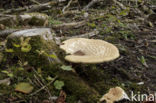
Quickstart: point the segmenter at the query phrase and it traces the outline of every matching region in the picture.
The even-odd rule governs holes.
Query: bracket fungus
[[[75,63],[100,63],[110,61],[115,59],[119,57],[119,51],[117,47],[112,44],[102,40],[94,39],[78,38],[73,38],[68,40],[67,40],[62,43],[62,45],[60,45],[60,48],[64,50],[67,54],[70,54],[66,56],[65,55],[65,60]]]

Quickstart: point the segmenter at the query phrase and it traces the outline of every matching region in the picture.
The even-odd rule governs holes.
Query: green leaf
[[[129,11],[130,11],[129,8],[126,9],[120,12],[121,17],[122,16],[124,16],[128,15]]]
[[[17,84],[15,88],[15,91],[21,92],[27,94],[31,92],[32,92],[33,88],[33,86],[32,86],[28,83],[24,82],[20,82],[22,83]]]
[[[87,23],[88,26],[92,28],[96,28],[96,24],[94,23]]]
[[[149,26],[151,27],[153,27],[155,26],[151,23],[153,22],[149,22]]]
[[[48,55],[48,56],[54,59],[58,58],[57,57],[55,54],[52,54]]]
[[[61,68],[63,70],[70,71],[74,69],[70,66],[68,66],[62,65]]]
[[[138,0],[139,3],[143,2],[141,1],[143,0]]]
[[[50,81],[53,81],[55,79],[53,78],[50,76],[49,75],[46,79]]]
[[[52,19],[54,18],[49,18],[49,23],[55,25],[62,24],[64,22],[57,20]]]
[[[23,67],[19,67],[18,69],[17,67],[17,70],[22,71],[25,69]]]
[[[29,44],[26,45],[21,47],[21,51],[24,52],[29,52],[31,49],[31,45]]]
[[[8,76],[12,78],[13,77],[13,73],[11,73],[5,70],[1,71],[1,72],[6,74]]]
[[[29,37],[25,39],[24,42],[29,43],[29,41],[32,39]]]
[[[21,45],[13,43],[13,46],[17,48],[21,47],[19,46]]]
[[[143,55],[142,57],[141,55],[141,58],[138,58],[142,64],[146,67],[148,67],[147,62],[146,64],[146,60]]]
[[[59,90],[61,90],[64,85],[64,82],[62,81],[56,80],[54,83],[55,88]]]
[[[6,47],[5,51],[11,53],[15,51],[12,49],[7,49]]]
[[[144,56],[141,56],[140,60],[143,65],[145,62],[146,62]]]

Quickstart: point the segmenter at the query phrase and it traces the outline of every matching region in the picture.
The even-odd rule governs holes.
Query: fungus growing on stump
[[[75,63],[100,63],[104,62],[111,61],[119,57],[119,51],[117,47],[112,44],[102,40],[94,39],[78,38],[73,38],[68,40],[67,40],[62,43],[62,45],[60,45],[60,48],[64,50],[67,54],[70,54],[66,56],[65,55],[65,60]]]

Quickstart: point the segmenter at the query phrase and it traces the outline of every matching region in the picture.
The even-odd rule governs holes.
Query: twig
[[[36,78],[37,81],[38,81],[38,83],[40,83],[41,86],[44,87],[43,89],[45,89],[51,98],[52,97],[51,93],[49,91],[48,87],[42,83],[42,82],[39,80],[36,75],[33,76]],[[38,73],[36,72],[39,77]],[[44,86],[45,86],[45,87]]]
[[[88,33],[87,33],[75,36],[67,37],[66,38],[66,39],[75,38],[89,38],[94,36],[98,34],[100,32],[96,30],[93,31]]]
[[[113,2],[117,4],[121,9],[127,9],[126,6],[125,6],[121,3],[116,0],[113,0]],[[137,8],[135,10],[140,14],[143,16],[141,17],[145,17],[144,13]]]
[[[121,7],[119,8],[126,9],[126,7],[121,3],[116,0],[113,0],[113,2],[119,6]]]
[[[65,10],[69,7],[73,0],[70,0],[67,5],[63,8],[62,12],[64,13]]]
[[[62,27],[67,28],[74,28],[72,27],[77,28],[85,24],[87,22],[84,20],[79,22],[66,23],[54,25],[52,25],[52,28],[56,28],[54,29],[60,28],[64,28]]]
[[[47,9],[51,8],[51,5],[57,4],[59,2],[53,1],[50,2],[38,5],[33,5],[21,8],[13,9],[6,10],[3,12],[1,13],[4,14],[8,14],[17,13],[18,12],[19,13],[24,11],[27,12],[33,12]]]
[[[36,4],[40,5],[40,3],[38,1],[34,0],[29,0],[32,2]]]
[[[43,85],[43,82],[42,84],[43,80],[42,82],[37,78],[37,76],[40,77],[40,76],[34,68],[33,67],[33,71],[38,75],[36,76],[35,74],[34,76],[38,82],[39,84],[40,82],[40,84],[43,88],[44,89],[46,90],[49,95],[49,98],[52,97],[52,96],[47,86],[48,85]],[[54,83],[55,79],[56,78],[57,78],[56,76],[53,81]],[[40,79],[42,80],[42,78]]]
[[[59,15],[59,17],[62,16],[70,14],[78,14],[83,13],[81,11],[77,10],[71,10],[69,11],[64,11],[64,13]]]
[[[54,79],[47,84],[43,86],[39,89],[33,93],[29,95],[31,95],[32,96],[38,93],[42,90],[44,89],[51,84],[57,79],[57,75]]]
[[[54,38],[56,42],[56,44],[60,45],[62,40],[74,38],[89,38],[94,36],[98,34],[100,32],[96,30],[94,30],[94,31],[80,35],[76,36],[67,37],[61,36],[63,37],[56,37]]]
[[[83,8],[83,10],[87,10],[92,6],[100,0],[91,0],[93,1],[89,2],[89,4]]]

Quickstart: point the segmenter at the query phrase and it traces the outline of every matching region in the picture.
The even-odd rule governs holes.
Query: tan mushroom
[[[116,88],[111,88],[108,93],[107,93],[100,99],[100,103],[101,102],[105,100],[106,102],[107,103],[113,103],[119,101],[123,99],[125,99],[129,100],[129,98],[123,89],[119,87],[114,87]]]
[[[64,50],[68,55],[64,58],[68,61],[76,63],[100,63],[113,60],[117,58],[118,56],[119,58],[119,49],[118,51],[117,47],[112,44],[102,40],[94,39],[78,38],[74,38],[64,41],[62,45],[60,45],[60,48]]]

